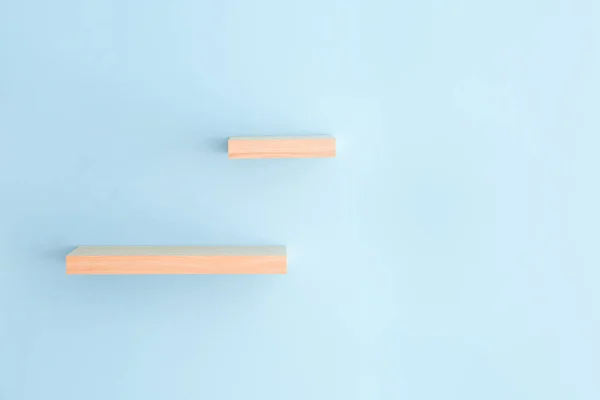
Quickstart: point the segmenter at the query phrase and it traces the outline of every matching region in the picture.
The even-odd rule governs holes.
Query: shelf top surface
[[[286,256],[286,246],[80,246],[67,255],[70,256],[172,256]]]
[[[289,136],[233,136],[228,139],[230,140],[313,140],[330,139],[334,139],[334,137],[330,135],[320,134],[322,135],[311,135]]]

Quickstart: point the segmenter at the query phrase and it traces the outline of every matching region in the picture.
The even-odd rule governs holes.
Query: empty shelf
[[[287,266],[286,248],[281,246],[216,247],[208,246],[80,246],[66,256],[66,274],[73,274],[285,274]]]
[[[230,159],[249,159],[272,158],[323,158],[336,156],[336,142],[335,138],[329,135],[314,135],[312,136],[263,136],[231,137],[228,141],[228,154]]]

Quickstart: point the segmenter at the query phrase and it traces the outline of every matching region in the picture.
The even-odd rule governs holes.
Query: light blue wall
[[[0,399],[249,399],[572,400],[600,398],[599,160],[600,138],[600,4],[593,0],[535,1],[282,1],[2,0],[0,12]],[[104,245],[287,244],[290,274],[282,276],[65,276],[64,255],[78,244]],[[229,135],[331,133],[338,138],[338,158],[329,160],[228,161],[224,148]]]

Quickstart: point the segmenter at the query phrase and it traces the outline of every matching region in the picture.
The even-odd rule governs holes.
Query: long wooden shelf
[[[228,141],[228,155],[230,159],[250,159],[273,158],[327,158],[336,156],[336,141],[334,137],[329,135],[313,135],[311,136],[261,136],[231,137]]]
[[[286,248],[282,246],[250,246],[246,247],[190,246],[80,246],[66,256],[66,274],[73,274],[286,274],[287,262]]]

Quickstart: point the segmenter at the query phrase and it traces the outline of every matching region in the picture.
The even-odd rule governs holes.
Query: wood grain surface
[[[228,154],[230,159],[249,159],[272,158],[327,158],[336,156],[336,141],[334,137],[327,135],[315,135],[313,136],[263,136],[231,137],[228,141]]]
[[[73,274],[286,274],[287,260],[285,246],[275,246],[237,247],[170,246],[81,246],[66,256],[66,274]]]

